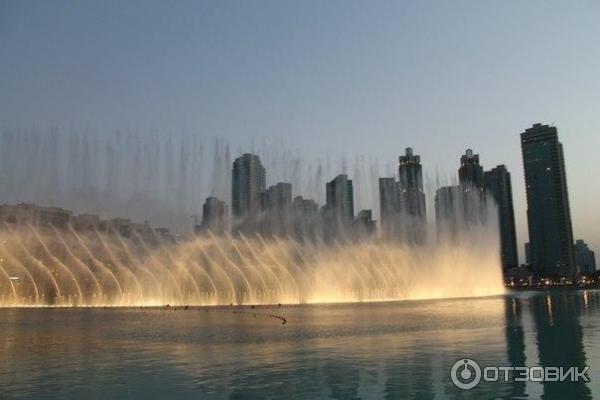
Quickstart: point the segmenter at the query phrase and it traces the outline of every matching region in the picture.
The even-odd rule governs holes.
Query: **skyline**
[[[0,99],[0,123],[2,127],[37,126],[93,131],[92,136],[120,129],[154,130],[160,134],[185,130],[209,141],[215,136],[232,144],[232,153],[242,148],[252,151],[250,143],[263,137],[280,139],[309,158],[361,154],[385,162],[394,162],[406,146],[414,147],[422,157],[424,176],[435,177],[435,171],[455,171],[459,156],[469,147],[481,155],[481,163],[487,170],[504,163],[512,174],[519,255],[523,262],[523,243],[527,241],[525,189],[518,133],[535,122],[557,125],[564,146],[575,239],[584,238],[594,249],[600,248],[600,217],[595,204],[600,190],[591,185],[598,170],[589,166],[600,143],[600,123],[594,118],[600,105],[598,71],[598,5],[593,3],[568,4],[533,2],[513,7],[509,4],[479,5],[471,2],[449,5],[380,3],[376,8],[355,3],[305,4],[262,2],[263,8],[245,4],[179,3],[168,7],[159,3],[65,3],[42,4],[6,1],[0,7],[0,50],[9,55],[0,66],[0,91],[11,94]]]
[[[333,176],[347,175],[351,183],[354,176],[360,177],[356,186],[360,189],[355,193],[354,201],[359,203],[358,209],[372,210],[378,221],[377,225],[381,226],[380,210],[381,204],[381,180],[391,175],[393,179],[401,179],[403,165],[413,154],[413,149],[409,147],[404,150],[405,154],[401,153],[398,158],[401,173],[393,172],[394,168],[393,164],[387,162],[383,171],[377,160],[368,160],[365,164],[364,157],[355,156],[354,164],[348,164],[347,156],[334,162],[335,166],[331,166],[331,158],[326,160],[326,167],[322,173],[316,173],[321,177],[314,182],[313,177],[304,175],[312,170],[315,165],[308,163],[298,154],[287,160],[285,158],[293,155],[284,147],[280,147],[282,143],[263,143],[263,147],[260,155],[245,153],[235,158],[232,171],[229,167],[232,159],[229,149],[229,144],[216,141],[216,150],[226,153],[211,155],[209,150],[209,160],[204,159],[203,144],[197,143],[194,137],[180,136],[181,142],[170,143],[173,136],[169,136],[166,142],[153,142],[157,137],[139,135],[139,133],[126,133],[125,137],[116,135],[117,145],[129,143],[120,153],[131,159],[133,168],[138,168],[139,161],[147,158],[144,162],[150,169],[132,175],[120,184],[127,184],[128,180],[142,178],[138,190],[151,182],[153,189],[147,186],[138,193],[134,187],[126,202],[138,210],[132,214],[122,210],[117,212],[104,204],[101,197],[106,195],[105,191],[117,187],[115,194],[119,195],[118,182],[112,179],[110,173],[116,171],[117,166],[125,167],[111,149],[111,145],[107,142],[107,162],[112,158],[112,162],[105,166],[106,172],[97,163],[104,157],[95,153],[105,146],[97,141],[89,142],[89,137],[84,134],[76,133],[71,135],[60,132],[42,132],[36,129],[29,132],[4,131],[3,142],[3,158],[5,170],[16,172],[15,178],[20,175],[12,184],[17,183],[32,173],[37,179],[42,178],[36,168],[45,165],[43,159],[39,162],[26,161],[19,166],[10,164],[10,157],[19,152],[19,144],[32,152],[29,157],[38,158],[40,149],[50,163],[43,169],[49,169],[46,173],[50,179],[39,181],[42,185],[41,192],[42,200],[20,195],[11,191],[11,178],[3,184],[12,195],[13,201],[0,198],[0,202],[11,203],[34,203],[45,206],[70,208],[81,213],[95,213],[107,217],[122,216],[120,217],[152,221],[156,224],[169,226],[177,232],[181,230],[189,232],[193,226],[188,222],[191,212],[191,217],[197,217],[203,206],[198,207],[198,203],[214,196],[218,199],[224,200],[228,208],[233,204],[228,194],[233,194],[232,188],[226,181],[230,180],[235,173],[237,161],[246,157],[253,157],[257,159],[264,188],[282,184],[289,186],[289,195],[304,197],[311,201],[316,200],[315,205],[325,205],[325,185]],[[457,184],[470,183],[478,187],[483,184],[484,175],[505,165],[499,165],[490,169],[479,163],[479,154],[474,154],[473,149],[467,149],[460,157],[458,166],[452,178],[452,172],[448,171],[442,175],[438,170],[435,177],[426,175],[424,189],[421,195],[433,199],[438,190],[446,185],[452,186]],[[197,198],[191,203],[192,210],[186,208],[178,209],[176,204],[180,205],[185,203],[166,204],[161,213],[174,217],[183,215],[186,221],[185,226],[181,226],[182,219],[177,220],[167,219],[168,223],[151,212],[154,208],[147,209],[148,205],[154,202],[156,206],[160,207],[160,202],[169,199],[179,201],[185,200],[189,207],[190,199]],[[46,194],[51,193],[55,195],[62,192],[59,196],[68,198],[73,194],[84,196],[75,202],[80,201],[79,207],[56,200],[47,200]],[[199,179],[200,183],[210,175],[209,192],[200,190],[195,186],[187,186],[183,179]],[[521,265],[526,261],[525,241],[516,245]],[[77,173],[71,176],[60,176],[63,170],[59,164],[64,164],[63,168],[72,169]],[[194,168],[204,169],[202,165],[206,166],[208,161],[210,170],[199,176],[194,172]],[[154,152],[148,149],[148,143],[152,147],[157,146],[157,162],[148,158]],[[69,152],[70,159],[58,161],[55,157],[65,151]],[[266,154],[269,161],[266,169],[261,165],[260,158]],[[94,209],[88,201],[95,195],[101,195],[94,203],[98,207]],[[431,216],[435,208],[433,202],[428,202],[426,208]],[[141,207],[137,205],[136,199],[141,200],[139,196],[143,196],[146,205]],[[15,141],[19,133],[27,133],[24,141]],[[25,175],[18,169],[25,167],[34,167]],[[415,161],[419,167],[419,176],[421,167],[420,155],[416,155]],[[593,241],[574,234],[574,241],[582,238],[593,245]],[[49,138],[57,138],[65,142],[61,145],[57,141],[47,142]],[[192,145],[191,150],[186,150],[185,155],[179,151],[181,145],[181,152],[187,145]],[[324,166],[321,159],[316,164],[317,170]],[[221,197],[214,192],[217,187],[221,187]],[[103,188],[104,183],[103,179],[107,179],[107,187]],[[195,155],[197,148],[201,148],[199,155]],[[194,139],[193,144],[185,142],[190,139]],[[175,177],[173,182],[174,173],[183,175]],[[541,126],[538,122],[531,127]],[[180,161],[178,154],[184,157]],[[286,171],[279,171],[282,166]],[[427,224],[433,224],[431,219]],[[167,198],[160,198],[166,194]],[[151,142],[142,142],[149,139]],[[299,166],[303,171],[298,171]],[[58,153],[55,146],[59,148]],[[292,181],[297,183],[292,185]],[[23,184],[30,181],[26,180]],[[51,188],[50,192],[46,191]]]
[[[266,188],[266,170],[258,155],[245,153],[233,160],[231,174],[231,219],[228,223],[228,204],[212,194],[204,201],[201,220],[194,214],[194,233],[212,236],[212,232],[221,234],[225,232],[281,236],[292,235],[302,240],[334,243],[337,238],[359,240],[373,238],[378,224],[372,219],[373,209],[362,209],[355,214],[353,181],[345,174],[338,174],[333,180],[326,182],[326,203],[318,210],[318,202],[299,195],[293,196],[292,183],[279,182]],[[526,264],[537,274],[572,276],[579,268],[595,270],[592,253],[582,239],[576,265],[562,146],[559,140],[556,128],[536,123],[521,134],[525,173],[527,177],[528,207],[528,224],[533,230],[525,249]],[[435,222],[438,245],[460,239],[472,229],[489,226],[500,241],[502,268],[506,272],[518,266],[510,174],[503,164],[485,172],[480,163],[479,155],[468,148],[460,158],[459,185],[438,186],[434,196]],[[409,146],[399,158],[399,181],[394,177],[379,177],[380,228],[378,237],[382,240],[420,247],[428,241],[427,230],[432,228],[432,222],[426,220],[426,196],[423,190],[420,158]],[[6,208],[17,212],[0,215],[3,221],[16,223],[22,210],[35,209],[34,205],[20,203]],[[57,213],[70,219],[71,211],[41,207],[42,221]],[[93,183],[83,179],[83,187],[93,188]],[[127,218],[116,218],[111,221],[131,221]],[[154,168],[159,172],[162,168],[157,164]],[[167,163],[166,169],[172,168],[172,164]]]

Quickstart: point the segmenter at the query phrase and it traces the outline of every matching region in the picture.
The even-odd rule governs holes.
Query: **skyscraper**
[[[324,227],[328,235],[341,233],[353,225],[354,217],[353,186],[352,180],[348,179],[347,175],[342,174],[326,184],[326,204],[324,208],[324,214],[326,227]]]
[[[511,176],[504,165],[499,165],[491,170],[484,172],[483,178],[486,190],[492,195],[497,205],[500,230],[501,246],[501,251],[503,268],[506,269],[518,266],[518,259],[516,235],[511,180]]]
[[[319,208],[318,204],[312,199],[305,199],[301,196],[296,196],[293,200],[292,206],[293,210],[293,227],[296,237],[300,239],[313,239],[317,237],[319,226],[320,228]]]
[[[531,265],[536,273],[544,275],[572,275],[575,271],[575,260],[572,228],[564,158],[562,145],[558,139],[557,128],[546,125],[542,125],[538,123],[521,133],[521,144],[526,186]]]
[[[438,235],[449,235],[454,238],[458,233],[466,231],[475,226],[480,226],[486,222],[488,216],[486,195],[483,189],[483,169],[479,162],[479,155],[474,154],[469,148],[461,158],[458,172],[460,185],[443,187],[437,190],[435,199],[436,221],[438,229]]]
[[[386,177],[384,178],[379,178],[380,218],[381,226],[384,236],[389,237],[396,236],[399,230],[401,222],[400,218],[401,206],[399,183],[392,177]]]
[[[270,187],[262,193],[262,208],[264,212],[262,222],[262,231],[266,233],[275,234],[285,234],[291,232],[292,214],[292,184],[280,182]]]
[[[345,223],[351,223],[354,219],[353,185],[353,183],[345,174],[341,174],[326,184],[326,206],[334,212],[336,219]]]
[[[232,182],[232,213],[235,218],[243,218],[255,214],[260,210],[261,198],[261,193],[265,190],[266,182],[266,174],[265,169],[262,165],[260,159],[257,155],[249,154],[244,154],[233,161]]]
[[[413,149],[409,147],[405,151],[405,155],[399,156],[399,181],[395,181],[392,177],[379,179],[380,212],[381,225],[384,236],[408,241],[414,243],[421,243],[425,237],[425,220],[426,216],[425,197],[423,191],[422,168],[420,161],[420,156],[413,153]]]
[[[479,155],[473,154],[473,150],[467,149],[465,154],[461,158],[461,165],[459,169],[459,181],[461,185],[466,186],[473,186],[477,188],[483,188],[483,169],[479,162]]]
[[[403,231],[403,237],[408,240],[415,243],[422,243],[425,237],[425,224],[426,214],[425,195],[423,192],[422,168],[419,155],[414,155],[412,148],[408,147],[405,151],[405,155],[399,157],[399,187],[401,198],[401,208]]]
[[[399,179],[401,190],[416,190],[422,192],[423,188],[422,172],[422,168],[419,155],[414,155],[411,147],[405,148],[405,155],[399,157]]]

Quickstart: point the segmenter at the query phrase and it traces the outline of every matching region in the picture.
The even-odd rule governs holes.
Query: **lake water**
[[[293,306],[263,308],[115,309],[0,309],[0,398],[87,399],[187,399],[252,399],[256,398],[307,399],[376,399],[519,398],[574,399],[600,396],[600,348],[596,344],[600,336],[600,291],[565,291],[524,293],[488,298],[360,304]],[[590,383],[482,382],[474,389],[466,391],[456,388],[450,378],[450,368],[459,358],[470,358],[482,365],[517,366],[589,366]],[[285,324],[273,315],[285,317]]]

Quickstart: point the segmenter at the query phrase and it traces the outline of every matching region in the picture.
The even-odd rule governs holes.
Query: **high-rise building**
[[[510,174],[504,165],[500,165],[484,173],[483,177],[486,190],[493,196],[498,208],[498,215],[500,231],[502,264],[504,269],[512,268],[518,266],[518,258],[513,200]]]
[[[448,186],[437,189],[434,201],[435,202],[436,224],[438,233],[438,237],[444,236],[455,237],[460,229],[460,220],[463,213],[462,209],[464,192],[461,186]]]
[[[292,208],[292,184],[280,182],[275,185],[271,186],[261,194],[262,209],[264,212],[261,222],[263,232],[273,234],[286,234],[291,230]]]
[[[379,178],[380,219],[381,226],[384,236],[388,237],[397,236],[401,225],[401,220],[400,216],[401,212],[401,200],[399,184],[393,177],[388,177],[384,178]]]
[[[202,223],[197,229],[197,233],[204,231],[211,231],[212,233],[219,234],[225,232],[227,223],[227,207],[225,202],[213,196],[207,198],[203,206]]]
[[[318,205],[313,199],[305,199],[301,196],[296,196],[293,201],[292,205],[293,211],[293,227],[296,237],[303,239],[309,238],[312,239],[316,238],[318,234],[318,230],[320,226],[319,209]]]
[[[465,154],[461,158],[461,165],[459,169],[459,181],[461,185],[466,186],[472,186],[478,188],[483,188],[483,169],[479,162],[479,155],[473,154],[473,150],[467,149]]]
[[[423,192],[422,168],[419,155],[414,155],[412,147],[405,148],[405,155],[399,156],[399,176],[400,188],[403,190],[417,190]]]
[[[459,233],[469,229],[474,226],[485,224],[488,216],[487,201],[483,186],[483,169],[479,162],[479,155],[474,154],[472,150],[468,149],[465,154],[461,156],[458,173],[460,185],[443,187],[437,190],[435,199],[436,221],[438,229],[438,235],[449,235],[454,238]]]
[[[596,269],[595,252],[591,250],[587,244],[582,240],[577,240],[574,246],[575,248],[575,252],[576,264],[580,273],[586,275],[595,275]]]
[[[347,175],[342,174],[326,184],[326,205],[333,213],[337,220],[343,223],[351,223],[354,219],[353,185],[352,180],[348,179]]]
[[[402,218],[402,237],[411,242],[418,243],[422,243],[425,237],[426,210],[425,197],[423,190],[422,168],[419,155],[415,155],[412,148],[408,147],[405,151],[405,155],[399,157],[399,177],[400,203]]]
[[[395,238],[416,243],[421,243],[425,236],[425,220],[426,216],[425,197],[423,191],[422,168],[420,161],[420,156],[413,153],[413,149],[409,147],[405,150],[405,155],[399,156],[399,181],[395,181],[394,178],[379,178],[380,214],[382,232],[386,237]]]
[[[242,218],[254,215],[260,211],[261,199],[261,193],[265,190],[266,182],[266,174],[265,169],[261,163],[260,159],[257,155],[249,154],[244,154],[233,161],[232,182],[232,215],[237,218]]]
[[[572,275],[575,271],[575,260],[572,227],[563,150],[556,128],[538,123],[521,133],[521,141],[527,199],[527,208],[531,264],[536,273],[544,275]]]
[[[331,181],[326,184],[326,204],[323,208],[325,228],[326,237],[330,238],[334,235],[338,235],[347,231],[353,225],[354,217],[353,183],[345,174],[341,174]]]

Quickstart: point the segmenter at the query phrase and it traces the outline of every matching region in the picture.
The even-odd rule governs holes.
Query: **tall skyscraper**
[[[326,184],[326,204],[323,208],[324,226],[324,232],[327,239],[333,238],[334,236],[346,233],[351,228],[354,220],[353,182],[345,174],[341,174],[331,181]]]
[[[337,220],[345,224],[351,224],[354,219],[353,185],[353,181],[348,179],[347,175],[342,174],[326,184],[326,207],[330,210]]]
[[[558,139],[557,128],[546,125],[542,125],[538,123],[527,129],[521,135],[522,154],[525,176],[528,211],[527,209],[531,263],[535,272],[545,275],[572,275],[575,271],[575,260],[572,228],[564,158],[562,145]]]
[[[501,251],[503,268],[506,269],[518,266],[518,259],[516,235],[511,179],[510,174],[504,165],[499,165],[491,170],[484,172],[483,178],[486,190],[492,195],[497,205],[500,230],[501,246]]]
[[[233,161],[232,182],[232,213],[235,218],[243,218],[252,215],[254,215],[260,211],[261,199],[261,193],[265,190],[266,182],[266,174],[265,169],[261,163],[260,159],[257,155],[249,154],[244,154]]]
[[[483,189],[483,169],[479,162],[479,155],[474,154],[469,148],[460,159],[460,166],[458,172],[460,185],[443,187],[436,191],[435,205],[436,215],[436,222],[438,229],[438,235],[449,235],[454,238],[458,233],[468,230],[472,227],[482,225],[487,220],[487,203],[486,195]]]
[[[400,212],[401,214],[401,200],[399,184],[393,177],[387,177],[383,178],[379,178],[380,219],[381,228],[385,237],[390,237],[395,236],[399,231],[401,223]]]
[[[384,236],[404,240],[415,243],[421,243],[425,237],[425,222],[426,217],[425,198],[423,191],[422,168],[420,161],[420,156],[413,153],[413,149],[409,147],[405,150],[405,155],[399,156],[399,181],[395,181],[392,177],[379,179],[380,212],[381,225]]]
[[[405,155],[399,157],[399,179],[401,190],[417,190],[423,192],[422,168],[419,155],[414,155],[411,147],[405,148]]]
[[[466,186],[473,186],[477,188],[483,188],[483,169],[479,162],[479,155],[473,154],[473,150],[467,149],[465,154],[461,158],[461,165],[459,169],[459,181],[461,185]]]
[[[410,215],[424,219],[426,214],[425,203],[425,197],[423,190],[422,167],[420,161],[420,155],[413,155],[413,149],[409,147],[405,151],[405,155],[399,157],[399,182],[400,188],[403,198],[403,209]]]

